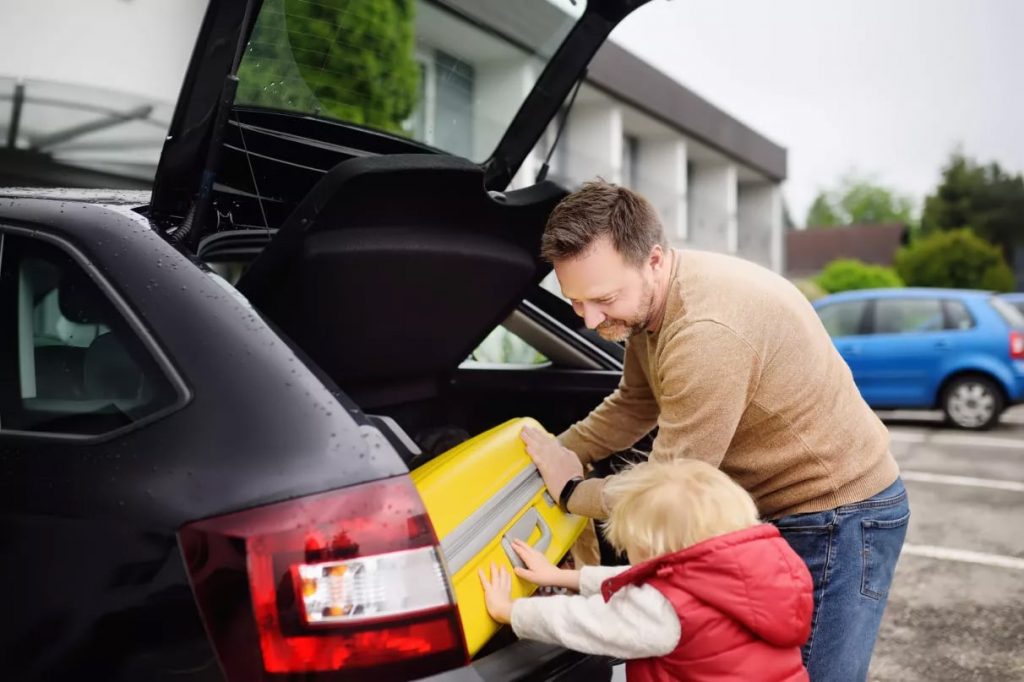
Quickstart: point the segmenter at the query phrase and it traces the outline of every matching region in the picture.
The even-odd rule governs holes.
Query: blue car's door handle
[[[861,347],[858,345],[841,345],[837,347],[841,355],[859,355],[861,352]]]
[[[939,340],[934,343],[934,347],[941,350],[949,350],[952,346],[951,342],[943,340]]]

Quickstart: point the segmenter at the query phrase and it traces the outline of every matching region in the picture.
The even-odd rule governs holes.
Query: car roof
[[[815,300],[815,306],[848,300],[911,298],[936,298],[934,297],[965,299],[978,299],[987,298],[993,295],[992,291],[962,289],[914,287],[905,288],[868,289],[848,291],[834,294]]]
[[[1024,292],[1012,292],[1008,293],[999,294],[1000,298],[1015,301],[1024,301]]]
[[[115,206],[141,207],[148,204],[151,191],[145,190],[104,189],[59,187],[1,187],[0,192],[0,199],[40,199],[87,203],[108,207]]]

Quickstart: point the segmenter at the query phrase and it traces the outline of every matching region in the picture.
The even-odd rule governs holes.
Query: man
[[[908,522],[909,508],[896,463],[889,450],[888,432],[860,396],[848,370],[806,298],[786,280],[757,265],[725,255],[668,249],[660,222],[650,202],[630,190],[603,182],[592,182],[564,199],[552,212],[543,235],[541,256],[552,263],[562,290],[586,324],[607,339],[627,342],[623,375],[615,392],[585,418],[554,440],[529,429],[522,436],[548,488],[571,512],[602,520],[609,514],[602,498],[603,478],[581,479],[584,467],[628,447],[657,426],[651,459],[694,458],[715,464],[752,494],[762,518],[773,522],[808,566],[814,582],[813,632],[802,650],[812,681],[864,680]]]

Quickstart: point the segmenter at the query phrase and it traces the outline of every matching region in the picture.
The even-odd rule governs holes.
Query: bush
[[[979,289],[998,291],[1011,291],[1014,285],[1014,277],[999,247],[990,243],[979,237],[968,227],[957,230],[937,233],[920,239],[899,251],[896,258],[896,270],[909,286]]]
[[[902,287],[903,283],[898,275],[891,268],[867,264],[855,259],[838,259],[828,264],[816,279],[817,284],[828,293],[834,293],[850,290],[879,288]]]

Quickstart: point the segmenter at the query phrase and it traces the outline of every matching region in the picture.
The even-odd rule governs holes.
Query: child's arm
[[[599,593],[601,584],[606,580],[631,567],[628,566],[587,566],[580,570],[559,569],[550,562],[543,553],[519,539],[511,541],[513,548],[525,564],[525,568],[514,567],[516,575],[537,585],[563,587],[578,592],[584,596]]]
[[[580,570],[560,569],[550,562],[543,553],[521,540],[515,538],[512,542],[513,548],[525,565],[525,567],[513,567],[516,575],[539,586],[546,586],[561,587],[575,591],[580,591]]]
[[[581,652],[630,659],[667,655],[678,645],[681,629],[679,620],[670,602],[652,586],[627,586],[618,591],[607,603],[599,593],[589,596],[550,596],[510,601],[511,577],[506,570],[492,565],[490,580],[481,572],[488,611],[499,622],[510,622],[517,636],[559,645]]]

